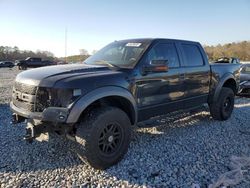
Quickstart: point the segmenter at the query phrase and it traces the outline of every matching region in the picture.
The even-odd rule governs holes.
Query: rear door
[[[207,97],[209,92],[210,76],[210,68],[209,64],[205,58],[205,54],[202,48],[199,43],[191,42],[180,42],[179,44],[178,42],[178,47],[181,52],[182,56],[182,67],[184,67],[185,72],[183,73],[185,92],[185,97],[183,98],[187,99],[185,106],[188,107],[193,106],[197,104],[198,105],[207,101]]]

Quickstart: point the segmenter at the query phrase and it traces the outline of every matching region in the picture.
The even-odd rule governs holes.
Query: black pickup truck
[[[240,65],[236,64],[209,64],[205,53],[201,45],[197,42],[168,39],[133,39],[112,42],[81,64],[53,66],[24,71],[17,75],[13,89],[13,97],[10,105],[13,112],[13,122],[18,123],[27,120],[27,134],[24,138],[30,141],[44,133],[57,133],[73,141],[74,149],[81,159],[97,169],[105,169],[121,160],[129,147],[131,130],[131,126],[155,116],[178,110],[188,109],[208,103],[212,117],[216,120],[226,120],[230,117],[234,107],[234,97],[239,87]]]
[[[16,62],[16,66],[18,66],[19,70],[26,70],[28,68],[35,68],[44,66],[55,65],[55,63],[51,61],[47,60],[42,60],[41,58],[29,57],[24,60],[21,60]]]

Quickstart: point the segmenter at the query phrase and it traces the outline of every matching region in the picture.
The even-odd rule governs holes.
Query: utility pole
[[[67,63],[67,26],[65,29],[65,63]]]

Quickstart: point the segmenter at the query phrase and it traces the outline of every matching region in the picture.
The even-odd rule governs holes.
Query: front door
[[[148,73],[137,78],[136,83],[136,94],[139,111],[139,120],[153,116],[156,114],[163,114],[167,112],[173,110],[171,104],[173,104],[177,101],[183,98],[185,92],[182,86],[183,82],[180,76],[181,70],[179,57],[174,43],[168,42],[170,43],[158,43],[153,46],[143,60],[143,65],[146,66],[153,60],[167,60],[169,68],[168,72],[156,72]],[[179,105],[178,108],[182,108]]]

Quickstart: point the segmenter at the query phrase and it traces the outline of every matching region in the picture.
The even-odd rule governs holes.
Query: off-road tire
[[[101,107],[103,108],[93,110],[83,119],[76,131],[75,139],[77,144],[75,150],[79,158],[84,162],[97,169],[105,169],[119,162],[123,157],[126,153],[128,149],[130,141],[131,129],[131,124],[129,119],[126,113],[120,109],[115,107]],[[111,133],[112,132],[110,128],[112,125],[116,128],[112,128],[117,132]],[[111,143],[113,139],[112,148],[116,148],[112,153]],[[105,147],[100,143],[106,143]],[[106,153],[102,150],[107,150]],[[117,137],[119,131],[119,135],[117,139]],[[111,146],[107,146],[108,143]],[[115,143],[115,147],[113,147]]]
[[[232,113],[234,106],[234,98],[235,96],[233,90],[229,88],[224,87],[222,88],[217,101],[212,102],[214,103],[209,104],[210,109],[210,113],[212,117],[216,120],[220,120],[221,121],[229,119]]]

